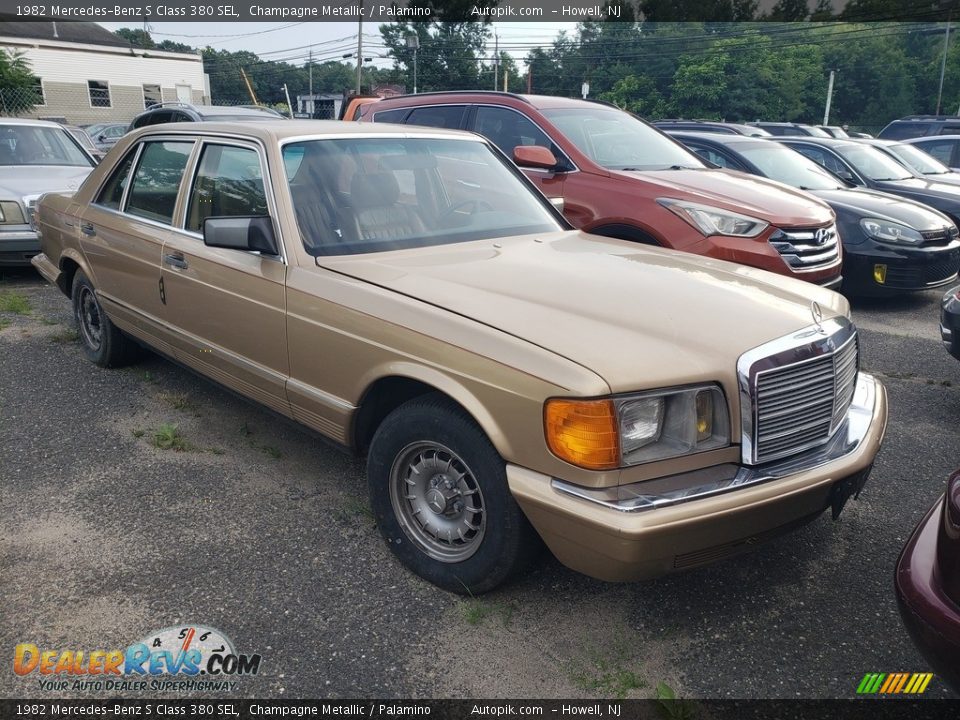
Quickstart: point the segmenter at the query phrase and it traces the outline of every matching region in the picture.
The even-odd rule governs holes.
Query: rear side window
[[[451,106],[421,107],[413,109],[406,121],[407,124],[450,129],[460,129],[465,107],[466,106]]]
[[[880,133],[878,137],[884,139],[905,139],[927,135],[929,130],[929,124],[904,122],[894,122],[889,125]]]
[[[101,190],[96,200],[96,204],[119,211],[124,190],[127,186],[131,169],[135,155],[135,149],[132,149],[112,172],[107,182]]]
[[[960,125],[948,123],[944,123],[940,125],[938,133],[942,135],[947,134],[956,134],[960,133]]]
[[[947,140],[942,141],[930,140],[931,141],[914,144],[919,148],[944,164],[949,166],[952,162],[952,154],[954,142]]]
[[[409,111],[409,108],[404,108],[400,109],[390,110],[378,112],[373,115],[374,122],[393,123],[403,123],[404,118]]]
[[[133,178],[125,211],[132,215],[171,225],[181,179],[193,146],[193,142],[175,142],[166,141],[146,143]]]
[[[204,219],[214,217],[268,215],[267,206],[259,156],[254,149],[221,145],[206,145],[203,150],[191,193],[186,225],[187,229],[199,232],[202,228]]]

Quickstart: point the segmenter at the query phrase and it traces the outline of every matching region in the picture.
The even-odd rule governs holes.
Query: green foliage
[[[9,97],[15,102],[17,112],[26,112],[32,109],[35,103],[31,102],[32,90],[36,83],[36,79],[32,72],[28,63],[21,53],[14,51],[0,48],[0,98],[5,93],[9,93]],[[1,108],[5,115],[8,110],[6,100]]]
[[[0,291],[0,312],[6,312],[21,315],[25,315],[29,313],[31,308],[28,298],[21,293],[11,290]]]

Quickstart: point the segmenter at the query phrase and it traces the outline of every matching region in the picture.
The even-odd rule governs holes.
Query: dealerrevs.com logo
[[[154,632],[123,650],[42,649],[33,643],[21,643],[15,647],[13,669],[18,676],[37,676],[42,691],[139,691],[188,691],[192,690],[235,691],[239,684],[235,677],[258,674],[262,657],[258,654],[238,654],[229,638],[215,629],[198,625],[167,628]]]

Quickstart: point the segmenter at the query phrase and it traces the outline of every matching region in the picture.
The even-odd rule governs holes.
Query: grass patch
[[[0,318],[0,331],[4,330],[12,324],[11,320]]]
[[[177,425],[170,423],[164,423],[155,430],[151,439],[151,444],[160,449],[173,450],[180,452],[189,451],[193,449],[180,432]]]
[[[188,393],[180,392],[162,392],[157,395],[158,399],[177,410],[191,410],[196,409]]]
[[[64,344],[73,343],[78,341],[80,337],[78,331],[72,328],[68,328],[49,336],[53,342]]]
[[[21,315],[25,315],[29,313],[31,309],[30,304],[26,296],[21,293],[11,290],[4,290],[0,292],[0,312],[7,312]]]
[[[372,521],[376,519],[366,499],[355,496],[349,496],[341,503],[341,514],[344,519],[355,516],[363,516]]]
[[[157,378],[148,370],[144,370],[137,373],[143,381],[148,383],[155,384],[158,382]]]
[[[39,321],[41,325],[50,326],[58,325],[60,323],[55,319],[47,317],[40,317]]]
[[[135,429],[131,431],[132,436],[136,438],[141,438],[145,435],[145,431],[141,429]]]
[[[696,704],[687,700],[679,699],[673,689],[666,682],[660,681],[655,688],[655,697],[660,716],[669,720],[691,720],[698,716]]]
[[[473,597],[460,603],[461,614],[465,622],[474,626],[481,626],[489,620],[499,618],[501,625],[505,628],[509,627],[516,612],[516,605],[512,602],[504,602],[488,601]]]
[[[586,663],[573,663],[568,669],[569,677],[579,688],[598,697],[624,699],[633,691],[645,688],[647,684],[642,677],[631,668],[632,663],[627,646],[617,643],[613,649],[605,649],[604,653],[596,649],[588,650]]]

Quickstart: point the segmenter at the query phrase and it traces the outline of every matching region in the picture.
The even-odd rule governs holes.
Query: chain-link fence
[[[127,87],[102,83],[55,83],[45,82],[32,88],[0,88],[0,116],[50,120],[70,125],[82,126],[101,123],[128,123],[141,113],[160,104],[173,106],[177,103],[194,106],[249,107],[267,107],[286,117],[325,119],[337,119],[343,97],[339,94],[291,95],[292,113],[286,104],[254,104],[250,97],[215,97],[212,102],[200,91],[183,88],[160,88],[148,90],[143,87]]]

